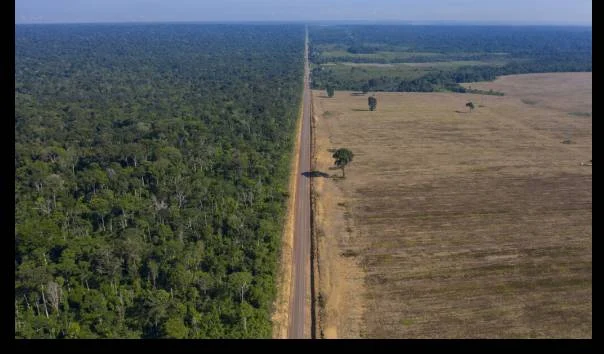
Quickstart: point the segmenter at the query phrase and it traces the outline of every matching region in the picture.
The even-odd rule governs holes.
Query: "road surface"
[[[302,124],[298,156],[298,173],[296,177],[296,188],[294,235],[292,278],[292,283],[288,332],[288,338],[293,339],[305,338],[306,317],[311,315],[306,305],[306,301],[309,290],[307,279],[310,272],[310,197],[310,179],[301,174],[310,171],[311,152],[310,147],[310,131],[311,127],[310,122],[311,99],[309,81],[308,46],[308,33],[306,29],[304,86]]]

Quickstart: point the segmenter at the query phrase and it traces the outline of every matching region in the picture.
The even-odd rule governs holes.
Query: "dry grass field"
[[[346,170],[346,179],[314,177],[315,215],[319,251],[320,325],[325,338],[592,338],[592,166],[591,73],[504,76],[492,83],[471,84],[472,88],[503,91],[506,97],[447,93],[377,93],[378,107],[374,113],[367,110],[367,97],[337,90],[334,98],[323,98],[323,91],[313,92],[315,131],[314,169],[338,177],[342,171],[332,169],[331,149],[347,147],[356,155]],[[470,113],[464,105],[471,100],[476,108]]]

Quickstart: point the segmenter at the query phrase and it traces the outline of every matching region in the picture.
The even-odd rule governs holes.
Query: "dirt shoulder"
[[[296,182],[299,171],[299,160],[298,156],[300,149],[300,134],[302,126],[302,119],[303,109],[301,105],[297,127],[295,133],[295,140],[294,149],[292,153],[289,183],[289,198],[282,235],[281,254],[277,283],[277,295],[274,305],[274,311],[272,315],[273,331],[273,339],[286,339],[288,335],[289,313],[291,297],[294,230],[296,195]]]

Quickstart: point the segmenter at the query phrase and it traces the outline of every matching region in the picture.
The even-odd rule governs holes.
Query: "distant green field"
[[[413,62],[392,64],[397,65],[418,68],[434,68],[438,69],[451,68],[455,68],[465,66],[478,66],[483,65],[502,66],[508,63],[510,61],[501,60],[497,61],[463,60],[457,61],[433,62],[427,62],[415,63]]]
[[[399,46],[389,46],[364,44],[363,48],[367,50],[382,48],[390,50],[377,50],[373,53],[352,53],[344,46],[340,44],[323,44],[316,47],[319,54],[315,58],[315,63],[313,67],[317,69],[316,74],[315,87],[325,86],[328,82],[332,82],[341,89],[360,89],[363,84],[371,81],[378,84],[380,90],[391,91],[397,91],[399,83],[404,80],[415,80],[431,73],[436,75],[440,72],[451,72],[463,67],[483,66],[502,67],[511,61],[506,53],[462,52],[455,52],[447,53],[424,51],[410,51],[409,47]],[[439,91],[443,89],[442,87],[433,89]]]
[[[445,59],[445,55],[439,53],[427,52],[405,52],[383,51],[379,51],[375,53],[351,53],[345,50],[334,50],[322,52],[322,56],[327,60],[331,58],[348,58],[353,59],[357,58],[364,59],[373,59],[379,61],[383,60],[389,62],[400,62],[415,57],[437,57]]]
[[[343,74],[347,73],[354,74],[358,77],[363,76],[363,73],[373,77],[383,75],[389,75],[400,76],[410,78],[417,77],[417,75],[432,71],[444,70],[458,68],[464,66],[503,66],[508,62],[504,61],[482,61],[468,60],[466,61],[456,61],[428,62],[416,63],[412,62],[404,63],[356,63],[348,62],[326,63],[321,65],[325,68],[333,70]]]
[[[388,64],[367,64],[345,63],[331,63],[322,65],[323,70],[331,71],[336,77],[352,77],[356,80],[368,80],[373,78],[382,76],[397,77],[408,79],[411,79],[422,76],[427,70],[434,70],[430,68],[420,68],[406,65]]]

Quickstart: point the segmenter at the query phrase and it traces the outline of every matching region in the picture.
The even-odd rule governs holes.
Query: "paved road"
[[[299,172],[296,178],[296,193],[293,256],[292,292],[291,296],[288,335],[290,339],[305,338],[304,334],[306,322],[306,316],[311,314],[306,307],[306,299],[309,290],[307,286],[307,277],[309,276],[310,248],[310,179],[301,174],[310,170],[310,128],[310,98],[308,52],[308,32],[306,32],[305,57],[305,62],[302,127],[301,131],[300,150],[298,154],[299,162]]]

